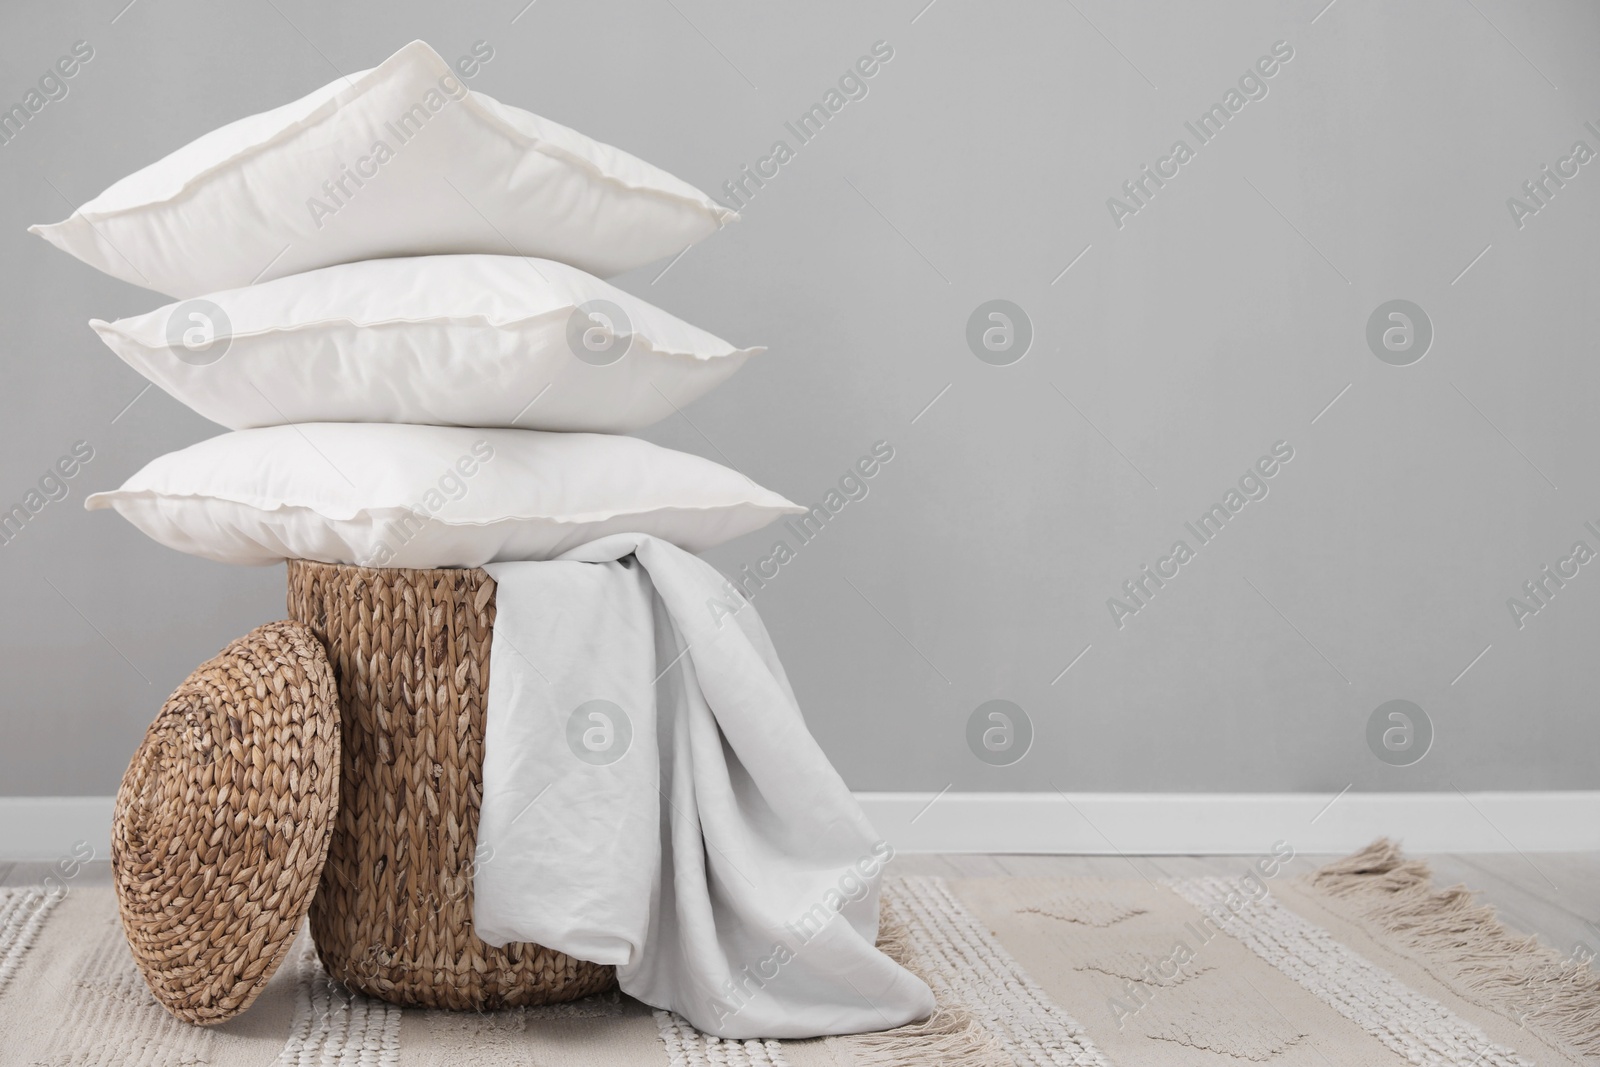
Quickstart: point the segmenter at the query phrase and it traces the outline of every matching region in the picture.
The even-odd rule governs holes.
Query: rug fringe
[[[880,906],[880,920],[876,947],[897,964],[912,970],[912,941],[908,928],[890,914],[886,902]]]
[[[939,1006],[933,1015],[925,1021],[881,1032],[855,1035],[848,1039],[857,1067],[1008,1067],[1015,1063],[982,1022],[964,1007]]]
[[[849,1051],[853,1067],[1014,1067],[1014,1062],[983,1022],[963,1006],[939,1003],[933,1015],[923,1021],[880,1032],[854,1035],[833,1039]],[[877,948],[895,962],[927,982],[929,976],[917,965],[911,935],[906,927],[891,916],[885,901],[881,906]]]
[[[1427,962],[1453,973],[1461,984],[1496,1010],[1509,1006],[1511,1018],[1587,1058],[1600,1059],[1600,975],[1584,960],[1566,956],[1532,938],[1515,935],[1501,924],[1493,908],[1479,903],[1465,886],[1435,889],[1429,864],[1405,857],[1396,843],[1382,837],[1359,852],[1321,868],[1309,879],[1315,888],[1355,904],[1363,914],[1403,944],[1418,951]]]

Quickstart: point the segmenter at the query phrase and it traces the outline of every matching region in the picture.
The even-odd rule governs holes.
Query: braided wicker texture
[[[372,569],[295,560],[288,563],[288,611],[323,640],[337,680],[342,738],[341,799],[326,866],[310,913],[313,938],[329,975],[354,989],[398,1004],[480,1011],[569,1000],[614,987],[614,970],[528,943],[491,948],[472,933],[472,891],[495,584],[483,570]]]
[[[178,1018],[201,1025],[217,1024],[245,1010],[258,995],[289,949],[315,893],[334,819],[340,761],[335,680],[322,648],[306,626],[278,621],[243,636],[193,672],[163,705],[131,762],[116,797],[111,854],[117,900],[132,954],[156,999]]]

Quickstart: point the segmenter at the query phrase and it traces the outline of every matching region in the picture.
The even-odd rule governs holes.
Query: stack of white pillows
[[[233,431],[156,459],[116,490],[90,496],[89,508],[111,507],[165,546],[226,562],[266,565],[289,557],[372,566],[442,567],[549,558],[610,532],[644,532],[697,552],[803,509],[719,464],[620,435],[653,423],[723,381],[760,349],[739,349],[598,279],[679,254],[735,216],[696,189],[632,156],[464,87],[473,56],[453,67],[419,40],[373,69],[336,81],[298,101],[221,127],[117,183],[62,222],[32,230],[97,269],[179,299],[144,316],[90,324],[121,358],[184,404]]]

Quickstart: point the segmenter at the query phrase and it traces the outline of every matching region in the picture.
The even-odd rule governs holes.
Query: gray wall
[[[1519,228],[1506,200],[1581,139],[1600,152],[1599,17],[1591,4],[1445,0],[1190,4],[769,3],[545,0],[470,4],[101,2],[7,5],[0,13],[0,99],[12,103],[80,38],[96,55],[0,155],[0,264],[8,339],[0,401],[0,498],[10,505],[80,439],[95,457],[0,556],[6,597],[0,616],[0,794],[109,794],[157,705],[190,668],[242,631],[282,613],[282,569],[240,570],[176,555],[80,502],[160,454],[217,432],[155,389],[112,358],[84,324],[158,307],[165,299],[104,277],[24,233],[207,129],[291,99],[421,36],[450,58],[484,38],[497,53],[473,86],[626,148],[713,192],[754,164],[877,40],[894,58],[748,202],[744,220],[681,258],[619,279],[621,286],[734,341],[772,346],[730,383],[645,436],[728,463],[795,499],[813,503],[880,439],[895,457],[756,597],[820,740],[853,788],[881,789],[1228,791],[1597,788],[1600,563],[1587,565],[1519,629],[1506,601],[1580,539],[1599,550],[1595,348],[1600,163],[1587,165]],[[1011,366],[988,365],[968,349],[968,316],[989,299],[1012,300],[1032,321],[1031,349]],[[1366,340],[1368,317],[1393,298],[1420,304],[1435,332],[1425,358],[1404,367],[1380,361]],[[1422,762],[1392,767],[1368,751],[1368,718],[1394,698],[1423,708],[1436,734]],[[1035,734],[1025,759],[992,767],[968,751],[968,718],[991,698],[1024,708]],[[1184,530],[1281,440],[1294,455],[1207,545]],[[1207,145],[1186,130],[1279,40],[1294,54]],[[1182,537],[1196,555],[1119,629],[1106,602]],[[1182,137],[1196,154],[1119,228],[1106,202]],[[767,556],[782,531],[770,529],[710,554],[728,572]]]

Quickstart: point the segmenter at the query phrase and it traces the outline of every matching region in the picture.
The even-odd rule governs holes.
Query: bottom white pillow
[[[597,434],[391,424],[312,423],[246,430],[225,434],[155,459],[116,490],[90,495],[87,509],[113,508],[147,535],[169,547],[222,562],[265,565],[291,558],[379,567],[470,567],[499,561],[548,559],[608,533],[641,531],[697,553],[804,509],[715,462],[632,438]]]

